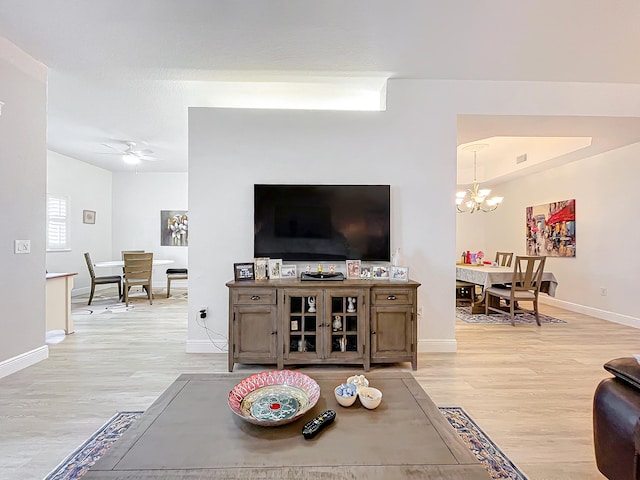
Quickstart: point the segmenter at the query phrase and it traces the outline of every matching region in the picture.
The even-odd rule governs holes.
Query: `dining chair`
[[[124,260],[124,255],[127,253],[143,253],[146,251],[144,250],[122,250],[121,253],[121,259]]]
[[[536,323],[540,326],[538,303],[538,298],[546,257],[532,256],[516,256],[514,264],[513,274],[510,286],[492,286],[485,289],[485,314],[489,315],[489,311],[503,313],[507,310],[499,308],[501,299],[508,303],[509,312],[512,326],[515,326],[515,313],[535,313]],[[520,302],[532,302],[533,306],[533,310],[527,310],[520,307]],[[497,298],[497,303],[492,303],[492,297]]]
[[[497,251],[496,254],[495,261],[499,266],[503,266],[510,267],[512,263],[513,256],[513,252],[501,252]]]
[[[168,299],[170,295],[171,281],[174,280],[181,280],[188,279],[188,269],[184,268],[170,268],[166,270],[167,280],[167,293],[166,295]]]
[[[124,261],[124,297],[126,306],[129,306],[129,291],[132,286],[141,286],[145,289],[151,306],[153,298],[152,289],[152,275],[153,253],[123,253]]]
[[[108,284],[117,283],[118,287],[118,298],[122,297],[122,278],[120,275],[116,275],[96,277],[95,273],[94,266],[89,253],[85,251],[84,255],[87,265],[91,279],[91,287],[90,296],[88,302],[90,306],[94,295],[96,285]]]
[[[476,284],[464,281],[456,280],[456,304],[469,303],[473,308],[475,301],[476,296],[475,291]]]

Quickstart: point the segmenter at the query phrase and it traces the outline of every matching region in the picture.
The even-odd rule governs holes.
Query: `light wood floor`
[[[493,440],[531,479],[602,479],[595,466],[592,443],[591,402],[596,383],[608,375],[601,366],[610,359],[636,353],[640,348],[640,330],[543,305],[543,312],[568,321],[561,325],[525,326],[473,325],[457,322],[458,353],[445,354],[420,354],[416,378],[438,406],[462,406]],[[150,307],[144,300],[135,301],[132,311],[100,314],[116,299],[100,298],[94,302],[92,315],[86,309],[86,298],[74,298],[76,333],[51,346],[49,359],[0,380],[0,479],[41,479],[71,452],[118,411],[145,410],[181,373],[226,372],[226,354],[185,354],[187,303],[183,290],[175,289],[176,297],[165,301],[161,293]],[[259,371],[260,367],[236,366],[236,371]],[[408,364],[402,364],[384,369],[408,369]]]

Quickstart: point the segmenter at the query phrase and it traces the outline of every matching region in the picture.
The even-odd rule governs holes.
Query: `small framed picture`
[[[281,270],[282,278],[293,278],[297,277],[297,272],[296,265],[292,264],[293,265],[282,265]]]
[[[372,266],[372,278],[376,279],[381,280],[389,279],[389,267],[385,265],[376,265]]]
[[[83,223],[88,224],[95,224],[96,218],[96,213],[95,211],[87,210],[83,210]]]
[[[244,263],[234,263],[234,281],[254,280],[254,262],[246,262]]]
[[[268,259],[268,275],[269,279],[277,279],[281,278],[282,274],[282,259]]]
[[[254,259],[254,274],[255,280],[267,280],[269,257],[259,257]]]
[[[360,279],[361,271],[361,260],[346,260],[346,265],[347,279]]]
[[[360,272],[360,278],[363,279],[369,279],[373,278],[372,270],[371,266],[367,265],[361,265]]]
[[[408,267],[394,266],[390,266],[390,276],[389,280],[392,281],[407,282],[409,279]]]

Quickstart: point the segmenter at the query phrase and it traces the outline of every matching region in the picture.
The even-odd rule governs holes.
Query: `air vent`
[[[520,164],[526,162],[527,160],[527,154],[524,154],[517,156],[516,160],[516,164]]]

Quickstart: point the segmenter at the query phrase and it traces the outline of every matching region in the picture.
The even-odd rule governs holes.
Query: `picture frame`
[[[83,223],[86,224],[95,224],[96,218],[96,211],[88,210],[83,210]]]
[[[282,265],[281,270],[281,278],[296,278],[297,276],[297,268],[295,264],[286,265]]]
[[[400,266],[390,266],[390,275],[389,280],[399,282],[408,282],[409,278],[409,268]]]
[[[371,279],[373,278],[372,267],[369,265],[361,264],[360,273],[360,279],[367,280],[367,279]]]
[[[347,272],[346,279],[361,279],[361,260],[346,260],[346,274]]]
[[[267,280],[269,257],[258,257],[254,259],[254,280]]]
[[[281,278],[282,274],[282,259],[268,259],[268,279],[277,279]]]
[[[374,265],[371,267],[372,277],[373,279],[382,280],[388,280],[389,278],[389,267],[386,265]]]
[[[234,263],[234,281],[241,281],[254,280],[254,262],[245,262],[243,263]]]

